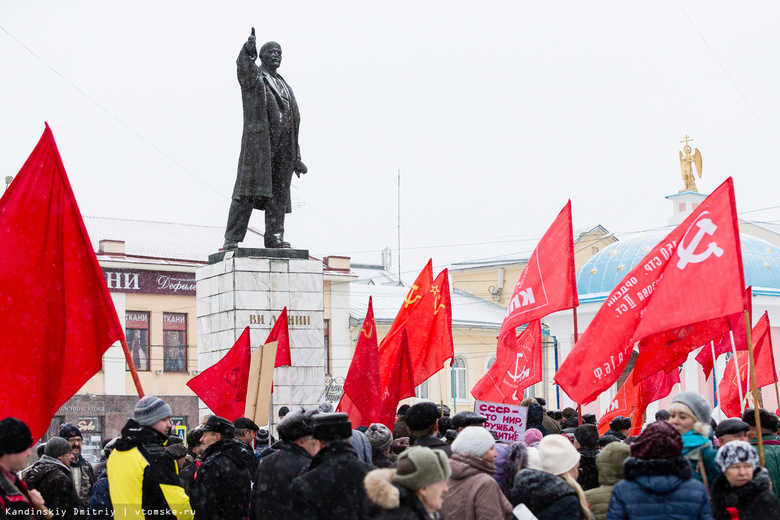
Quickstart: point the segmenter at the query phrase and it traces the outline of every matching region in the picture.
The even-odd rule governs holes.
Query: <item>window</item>
[[[415,392],[415,397],[421,399],[429,399],[428,379],[416,387]]]
[[[187,372],[187,315],[183,313],[163,313],[164,369],[167,372]]]
[[[487,369],[490,369],[492,366],[496,361],[496,357],[494,356],[492,356],[489,360],[487,364]]]
[[[453,399],[458,399],[463,400],[467,399],[466,388],[467,388],[466,381],[466,364],[462,357],[455,357],[453,363]]]
[[[149,312],[126,311],[126,335],[128,344],[136,370],[141,371],[150,371],[149,356]]]

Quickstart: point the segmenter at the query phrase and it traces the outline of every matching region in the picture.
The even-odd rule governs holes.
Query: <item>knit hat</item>
[[[0,421],[0,456],[11,454],[21,453],[31,447],[34,442],[29,427],[22,421],[13,417],[9,417]]]
[[[223,439],[230,439],[235,437],[235,427],[231,422],[224,418],[212,414],[208,419],[205,425],[200,428],[205,432],[209,431],[220,434]]]
[[[411,490],[417,490],[448,479],[451,474],[450,462],[446,454],[442,451],[417,446],[409,448],[399,455],[396,465],[396,470],[393,478],[393,482]]]
[[[312,416],[313,437],[319,440],[330,441],[345,441],[352,436],[352,426],[349,417],[346,413],[320,413]]]
[[[159,421],[172,416],[172,409],[165,401],[156,396],[148,395],[139,400],[134,409],[134,419],[143,426],[151,426]]]
[[[404,415],[404,420],[410,430],[421,431],[426,429],[435,424],[440,415],[434,402],[420,402],[410,407]]]
[[[592,424],[584,424],[577,427],[574,432],[575,438],[584,449],[597,449],[598,447],[599,434],[597,426]]]
[[[451,447],[453,453],[469,454],[481,457],[495,445],[495,440],[491,433],[483,427],[475,426],[471,426],[463,429],[452,444]]]
[[[53,437],[47,442],[44,454],[49,456],[55,458],[59,457],[67,453],[72,453],[72,449],[70,443],[63,438],[59,437]]]
[[[478,413],[471,411],[464,411],[458,413],[453,416],[453,428],[455,429],[464,428],[468,426],[483,424],[487,419],[486,417]]]
[[[711,408],[707,401],[702,397],[694,392],[686,391],[678,394],[673,398],[672,403],[681,403],[687,406],[692,411],[698,422],[708,425],[711,419]]]
[[[392,432],[384,424],[378,423],[372,423],[365,433],[366,436],[373,449],[382,452],[391,446],[393,441]]]
[[[743,432],[747,432],[750,430],[750,426],[747,422],[734,418],[730,418],[722,421],[718,424],[715,430],[715,437],[721,437],[725,435],[735,435]]]
[[[680,456],[683,445],[680,434],[668,422],[658,421],[648,425],[638,438],[631,445],[631,455],[638,459],[671,459]]]
[[[528,458],[528,462],[526,468],[541,471],[545,471],[543,466],[541,462],[541,457],[538,448],[532,447],[527,447]]]
[[[534,442],[538,442],[542,440],[543,436],[542,432],[535,428],[530,428],[526,430],[523,441],[529,446]]]
[[[73,437],[83,438],[83,437],[80,431],[74,424],[70,423],[64,423],[60,425],[57,436],[67,440]]]
[[[754,470],[759,466],[759,459],[754,448],[748,442],[742,441],[733,441],[724,445],[718,450],[715,461],[723,473],[732,465],[742,462],[747,462],[751,464]]]
[[[277,425],[277,431],[281,439],[286,442],[293,442],[298,439],[312,434],[312,417],[320,411],[317,409],[306,411],[302,406],[287,414]]]
[[[550,434],[543,438],[538,447],[542,464],[545,471],[555,475],[563,475],[579,464],[580,454],[568,438],[562,435]]]
[[[265,444],[269,442],[270,435],[268,429],[264,428],[259,428],[255,435],[255,441],[261,444]]]

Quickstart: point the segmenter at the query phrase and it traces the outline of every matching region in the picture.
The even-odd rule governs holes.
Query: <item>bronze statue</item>
[[[307,173],[307,168],[301,160],[298,138],[300,116],[296,100],[292,90],[287,83],[277,72],[283,52],[277,42],[266,42],[260,50],[261,67],[256,65],[257,54],[255,31],[252,27],[252,33],[242,48],[237,60],[237,72],[242,94],[244,121],[242,141],[237,176],[228,217],[223,250],[235,250],[239,242],[243,241],[253,209],[263,210],[265,214],[265,228],[264,239],[266,248],[289,248],[290,244],[284,241],[284,214],[291,212],[290,187],[293,173],[298,175]]]
[[[685,142],[684,150],[685,154],[683,156],[683,151],[679,151],[682,177],[685,184],[685,188],[679,192],[688,191],[698,192],[696,187],[692,164],[695,164],[700,179],[702,175],[702,158],[698,148],[695,149],[695,153],[691,156],[691,148],[688,144],[688,142],[693,140],[686,135],[681,143]]]

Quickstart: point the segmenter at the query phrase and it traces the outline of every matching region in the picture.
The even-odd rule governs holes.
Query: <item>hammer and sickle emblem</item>
[[[678,259],[677,267],[682,270],[690,263],[699,263],[705,260],[713,254],[717,257],[721,257],[725,251],[714,242],[710,242],[705,250],[699,254],[695,251],[706,234],[712,236],[718,227],[708,218],[703,218],[693,224],[698,227],[696,234],[688,245],[689,246],[685,246],[685,240],[693,227],[693,225],[687,230],[677,250]],[[706,215],[709,212],[703,212],[702,216]]]
[[[238,375],[240,371],[240,368],[236,367],[223,374],[223,378],[226,383],[230,386],[234,388],[238,387],[237,380],[238,382]]]
[[[422,299],[422,295],[418,295],[412,298],[412,296],[417,289],[418,289],[418,286],[414,285],[413,285],[405,299],[405,303],[404,306],[407,307],[410,305],[412,305],[421,299]]]
[[[374,323],[372,322],[366,325],[368,325],[368,330],[366,330],[365,326],[363,327],[362,332],[364,336],[368,339],[369,339],[373,336],[374,328]]]

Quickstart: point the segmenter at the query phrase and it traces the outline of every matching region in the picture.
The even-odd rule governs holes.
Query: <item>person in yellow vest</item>
[[[133,418],[128,420],[108,460],[107,467],[109,486],[115,518],[143,520],[192,520],[194,516],[189,499],[179,481],[177,463],[165,449],[172,426],[171,420],[172,410],[166,402],[155,396],[145,396],[135,406]]]

